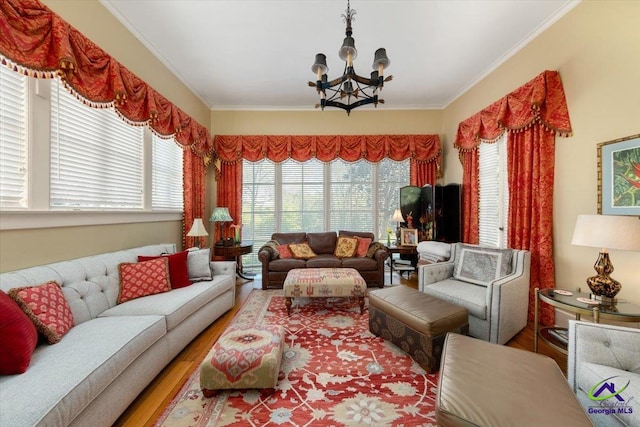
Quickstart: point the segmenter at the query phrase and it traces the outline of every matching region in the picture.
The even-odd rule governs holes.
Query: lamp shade
[[[208,233],[205,228],[203,222],[201,218],[195,218],[191,228],[187,234],[187,236],[196,237],[204,236],[208,236]]]
[[[397,222],[404,222],[404,220],[402,216],[401,211],[400,209],[396,209],[392,217],[392,221]]]
[[[229,222],[234,220],[231,216],[227,207],[216,207],[213,211],[211,216],[209,220],[211,222]]]
[[[573,237],[571,243],[575,245],[595,247],[606,249],[612,249],[636,251],[640,251],[640,218],[633,216],[593,215],[579,215],[575,225]]]

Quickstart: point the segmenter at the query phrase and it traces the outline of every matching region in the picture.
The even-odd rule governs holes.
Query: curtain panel
[[[196,159],[207,164],[213,156],[213,144],[208,130],[173,104],[109,55],[94,43],[37,0],[1,0],[0,5],[0,53],[3,65],[11,65],[15,71],[38,78],[54,78],[59,76],[67,89],[88,106],[100,108],[113,107],[123,119],[133,125],[146,125],[160,136],[173,138],[186,149],[184,154],[186,159],[183,178],[186,184],[184,194],[185,220],[201,217],[204,211],[204,166],[196,166]],[[183,227],[190,227],[192,222],[183,223]]]
[[[530,250],[531,254],[531,274],[529,308],[529,321],[534,319],[534,288],[555,288],[552,235],[554,166],[555,158],[555,136],[570,136],[572,131],[563,87],[558,71],[544,71],[532,80],[459,124],[455,146],[459,151],[459,157],[463,167],[463,241],[478,244],[479,192],[478,145],[483,142],[493,142],[505,132],[509,133],[507,137],[509,201],[509,226],[508,245],[513,248]],[[553,307],[545,306],[541,308],[541,322],[546,325],[552,325],[554,321]]]

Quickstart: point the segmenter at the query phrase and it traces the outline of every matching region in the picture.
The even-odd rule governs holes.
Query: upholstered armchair
[[[594,424],[598,426],[640,426],[640,329],[570,320],[569,325],[568,368],[567,374],[569,385]],[[589,397],[590,392],[593,398]]]
[[[418,268],[419,280],[419,291],[466,308],[469,313],[469,335],[493,343],[504,344],[527,325],[527,318],[530,278],[530,252],[523,250],[488,248],[454,242],[451,246],[451,254],[448,261],[422,265]]]

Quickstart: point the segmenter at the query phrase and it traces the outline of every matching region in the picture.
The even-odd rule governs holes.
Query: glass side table
[[[534,352],[538,353],[538,338],[542,338],[547,343],[562,353],[567,354],[568,332],[567,328],[551,327],[539,327],[539,305],[540,301],[568,312],[575,314],[575,319],[580,320],[582,315],[592,315],[594,323],[599,323],[601,318],[623,322],[640,322],[640,307],[624,300],[618,299],[612,304],[591,304],[579,301],[579,299],[590,300],[590,293],[572,292],[572,295],[562,295],[554,289],[541,289],[535,288]]]

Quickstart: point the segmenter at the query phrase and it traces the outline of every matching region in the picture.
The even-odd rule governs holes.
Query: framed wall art
[[[418,242],[418,238],[417,229],[401,228],[401,245],[404,246],[417,246]]]
[[[598,144],[597,148],[598,160],[598,213],[609,215],[640,215],[640,134],[630,136]]]

